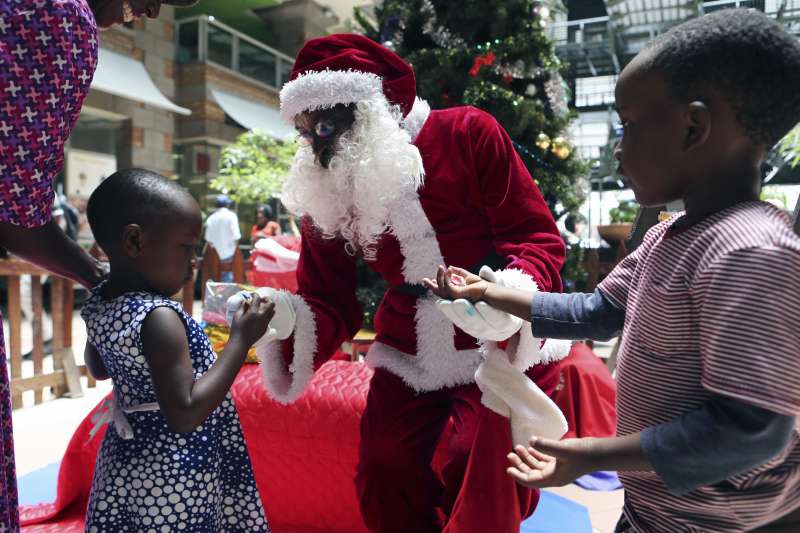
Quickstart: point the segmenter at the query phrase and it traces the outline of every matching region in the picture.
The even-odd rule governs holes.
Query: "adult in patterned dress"
[[[63,146],[77,120],[97,64],[98,27],[107,27],[143,16],[157,17],[161,4],[191,5],[197,0],[5,0],[0,3],[0,246],[44,268],[90,288],[100,281],[101,273],[95,262],[50,219],[54,196],[52,182],[63,166]],[[0,489],[0,531],[18,531],[16,476],[14,460],[10,392],[3,341],[0,333]]]

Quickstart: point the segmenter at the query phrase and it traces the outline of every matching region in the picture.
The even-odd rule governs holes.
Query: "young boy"
[[[498,286],[460,269],[439,270],[436,281],[424,281],[440,297],[485,302],[496,309],[531,320],[535,337],[606,338],[624,332],[618,367],[618,438],[574,439],[559,442],[533,437],[529,448],[517,447],[510,456],[509,474],[527,487],[565,485],[586,472],[618,469],[626,491],[625,509],[616,531],[749,531],[771,523],[770,531],[800,531],[800,447],[794,419],[800,410],[800,242],[782,211],[759,201],[760,168],[769,148],[800,120],[800,44],[775,22],[750,10],[724,10],[687,22],[660,36],[625,68],[616,87],[616,104],[625,132],[616,153],[621,173],[629,179],[638,201],[648,207],[682,199],[687,211],[651,229],[638,249],[617,266],[593,294],[531,294]],[[466,309],[465,317],[480,310]]]

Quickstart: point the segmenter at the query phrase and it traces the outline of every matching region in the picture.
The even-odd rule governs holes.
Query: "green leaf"
[[[277,140],[264,132],[257,129],[241,134],[234,143],[224,148],[220,157],[218,177],[210,183],[211,188],[229,195],[237,204],[257,204],[279,195],[297,147],[295,142]]]

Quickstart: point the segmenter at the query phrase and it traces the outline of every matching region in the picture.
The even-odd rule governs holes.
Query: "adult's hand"
[[[26,228],[5,222],[0,222],[0,245],[11,253],[55,274],[75,281],[87,288],[92,288],[104,279],[104,273],[99,262],[90,256],[74,241],[68,237],[55,221],[51,221],[37,228]]]

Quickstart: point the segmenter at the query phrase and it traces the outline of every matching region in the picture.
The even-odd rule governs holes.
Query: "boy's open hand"
[[[275,304],[269,299],[261,296],[257,293],[252,293],[251,297],[243,303],[234,316],[231,326],[231,339],[235,336],[240,336],[247,346],[251,346],[264,335],[275,312]]]
[[[561,441],[532,437],[529,447],[516,446],[513,452],[507,456],[511,465],[506,472],[519,483],[530,488],[540,488],[566,485],[583,475],[596,470],[593,465],[592,438],[572,439],[566,439]]]
[[[482,299],[486,291],[490,283],[480,277],[460,268],[451,266],[447,268],[440,266],[437,271],[435,281],[426,277],[422,280],[423,284],[437,296],[441,298],[450,300],[465,299],[473,303]]]

